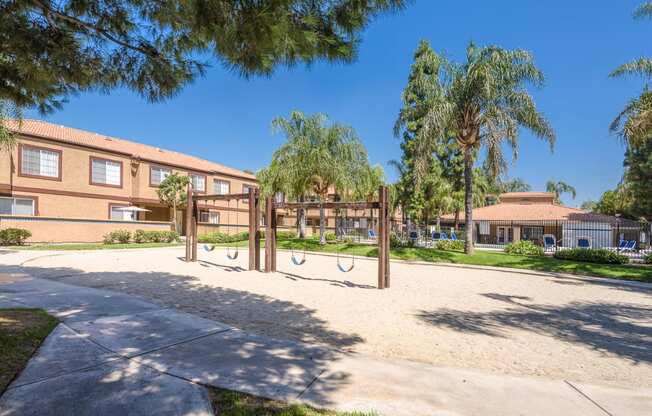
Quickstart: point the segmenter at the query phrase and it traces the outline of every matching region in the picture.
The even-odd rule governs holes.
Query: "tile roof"
[[[23,134],[60,142],[97,148],[107,151],[126,154],[131,157],[203,172],[218,173],[245,178],[251,180],[255,180],[255,175],[200,158],[135,142],[68,127],[33,119],[24,119],[20,124],[15,120],[5,120],[5,126],[11,130]]]
[[[551,197],[555,198],[553,193],[545,192],[507,192],[505,193],[501,193],[499,196],[502,198],[506,197],[509,198],[521,197],[525,198],[530,197]]]
[[[616,217],[607,215],[586,212],[580,209],[553,204],[530,204],[508,203],[501,203],[493,205],[473,209],[473,221],[526,221],[549,220],[563,220],[592,221],[612,223],[621,223],[630,221]],[[454,214],[448,214],[441,217],[444,219],[450,220],[454,219]],[[464,213],[460,213],[459,221],[464,221]]]

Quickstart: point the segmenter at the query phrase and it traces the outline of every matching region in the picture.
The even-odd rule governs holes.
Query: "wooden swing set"
[[[277,259],[277,246],[276,242],[277,226],[277,210],[284,209],[296,210],[301,209],[351,209],[355,210],[378,209],[378,231],[377,240],[379,252],[378,257],[378,289],[390,288],[389,241],[390,220],[389,211],[389,194],[387,186],[380,186],[378,201],[352,202],[278,202],[272,197],[267,197],[265,201],[265,262],[263,272],[268,273],[276,271]],[[186,262],[197,262],[198,235],[197,230],[199,215],[199,201],[237,201],[244,200],[248,201],[248,229],[249,233],[248,242],[249,270],[261,271],[260,264],[260,196],[258,188],[250,188],[248,193],[236,194],[216,194],[208,195],[194,193],[190,182],[187,188],[188,201],[186,209]],[[353,269],[354,263],[349,267],[345,267],[340,263],[338,254],[338,268],[343,272],[348,272]],[[298,266],[305,264],[305,251],[301,261],[295,260],[293,255],[293,263]],[[234,260],[237,256],[237,246],[233,254],[227,253],[229,259]],[[211,246],[207,251],[213,251]],[[236,219],[238,210],[236,208]]]

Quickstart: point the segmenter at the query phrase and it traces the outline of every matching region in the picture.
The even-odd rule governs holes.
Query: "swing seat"
[[[227,247],[227,256],[230,260],[234,260],[238,258],[239,252],[238,250],[235,250],[232,255],[230,251]]]
[[[215,245],[212,245],[204,244],[204,246],[203,246],[205,251],[210,252],[211,252],[215,249]]]
[[[294,254],[291,256],[291,260],[294,265],[299,266],[303,265],[306,261],[306,259],[304,256],[302,259],[298,259]]]
[[[340,272],[347,273],[353,270],[353,269],[355,265],[353,262],[350,266],[351,267],[346,268],[340,263],[338,261],[337,266]]]

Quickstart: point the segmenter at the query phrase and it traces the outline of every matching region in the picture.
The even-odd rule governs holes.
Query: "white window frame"
[[[219,224],[220,213],[218,211],[210,210],[203,210],[201,211],[200,212],[200,222],[202,223],[215,224]]]
[[[0,215],[23,215],[36,216],[36,201],[34,198],[24,197],[0,197],[0,200],[11,200],[11,213],[0,213]],[[15,210],[17,200],[27,201],[31,201],[31,214],[15,214],[16,208]]]
[[[114,209],[123,208],[127,206],[125,205],[113,205],[113,203],[110,207],[109,218],[110,220],[119,221],[135,221],[136,219],[136,213],[132,211],[117,211],[121,216],[123,218],[113,218],[113,211]]]
[[[61,160],[62,152],[56,149],[50,149],[27,145],[22,145],[20,148],[21,155],[20,172],[21,175],[35,177],[60,180],[61,176]],[[38,172],[30,172],[24,170],[29,164],[25,162],[32,157],[26,155],[26,152],[33,152],[38,154]],[[55,175],[46,173],[47,166],[44,166],[44,162],[46,162],[48,158],[53,156],[55,157],[54,170],[55,168]]]
[[[122,187],[123,177],[122,163],[118,161],[96,157],[91,156],[90,161],[90,184],[95,185],[117,187]],[[119,172],[117,179],[118,179],[118,183],[109,182],[109,167],[118,168]],[[95,169],[96,165],[103,165],[104,172],[103,177],[104,181],[98,180],[95,176]]]
[[[206,183],[207,177],[204,175],[191,173],[189,174],[193,189],[194,191],[199,192],[206,192]],[[197,185],[196,181],[200,178],[203,182],[203,186],[201,188]]]
[[[172,169],[161,166],[155,165],[150,165],[150,186],[158,187],[168,176],[172,174]],[[155,179],[158,179],[158,183],[154,181],[155,177],[154,175],[154,171],[159,171],[162,173]]]
[[[230,188],[231,184],[230,181],[221,179],[213,179],[213,189],[215,194],[221,195],[225,195],[230,193]],[[225,185],[226,190],[224,193],[223,189]]]

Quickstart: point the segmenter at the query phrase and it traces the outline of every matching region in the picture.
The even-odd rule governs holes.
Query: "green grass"
[[[0,396],[15,377],[24,367],[32,355],[57,324],[57,320],[40,309],[0,309]]]
[[[624,265],[613,265],[561,260],[548,256],[538,257],[530,256],[512,255],[501,252],[478,250],[472,255],[467,255],[461,252],[440,250],[429,248],[399,248],[391,250],[391,258],[412,261],[434,262],[499,267],[562,273],[647,282],[652,282],[652,267],[648,266]],[[318,252],[334,253],[339,252],[364,257],[377,257],[379,251],[375,245],[369,245],[350,243],[332,243],[322,246],[316,238],[308,238],[304,240],[298,239],[279,239],[276,246],[280,249],[291,249]],[[247,247],[247,241],[236,243],[240,247]],[[219,244],[225,246],[234,244]]]
[[[216,415],[223,416],[371,416],[375,413],[345,412],[339,412],[324,410],[319,410],[305,405],[295,404],[289,404],[284,402],[262,398],[242,393],[212,387],[208,387],[210,397]]]
[[[12,247],[21,250],[97,250],[120,249],[145,248],[168,247],[172,247],[181,245],[184,243],[137,243],[115,244],[93,243],[77,243],[73,244],[40,244],[24,246],[20,246]]]

